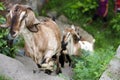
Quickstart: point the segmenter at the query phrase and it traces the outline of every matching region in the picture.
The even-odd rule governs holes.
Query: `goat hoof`
[[[34,70],[33,69],[33,73],[36,73],[38,71]]]
[[[69,67],[72,67],[72,65],[73,64],[69,63]]]
[[[52,72],[51,70],[47,69],[45,71],[46,74],[50,75]]]
[[[38,68],[41,68],[41,65],[39,64],[37,64]]]
[[[55,72],[57,73],[55,74],[58,74],[63,73],[61,72],[63,71],[59,70]]]
[[[73,64],[69,65],[73,68],[75,68],[75,64]]]
[[[61,65],[62,68],[64,68],[64,65]]]

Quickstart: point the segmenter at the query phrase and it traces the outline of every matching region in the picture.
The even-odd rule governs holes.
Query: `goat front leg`
[[[70,67],[71,65],[71,63],[72,61],[69,55],[70,54],[66,54],[66,59],[68,60],[69,64]]]
[[[37,65],[38,68],[33,70],[33,73],[35,73],[40,70],[37,70],[41,68],[41,63],[40,65],[41,62],[39,61],[42,61],[42,56],[43,55],[39,54],[34,55],[36,54],[32,55],[34,54],[30,54],[30,56]]]
[[[61,53],[59,57],[59,61],[61,65],[61,67],[64,67],[65,57],[65,55],[62,50]]]
[[[42,63],[42,67],[46,67],[45,73],[47,73],[47,74],[51,74],[51,72],[53,72],[55,68],[56,68],[56,72],[57,74],[61,72],[61,69],[59,64],[59,56],[55,54],[54,56],[53,53],[55,52],[53,50],[49,50],[46,54],[44,58],[45,58],[45,60],[44,63]],[[53,62],[53,64],[50,63]],[[55,67],[55,66],[57,66]],[[57,67],[57,68],[56,67]]]
[[[62,73],[59,61],[59,57],[60,56],[56,55],[56,63],[57,67],[56,70],[56,74]]]
[[[54,71],[54,61],[52,60],[53,52],[54,54],[53,50],[48,50],[50,51],[47,51],[44,57],[44,58],[41,63],[41,68],[40,69],[45,71],[45,73],[50,74]]]

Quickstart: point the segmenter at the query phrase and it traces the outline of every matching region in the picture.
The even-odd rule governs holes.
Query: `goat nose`
[[[81,38],[78,38],[78,42],[80,39]]]
[[[12,35],[16,35],[14,34],[17,32],[13,31],[11,33]]]
[[[16,37],[16,31],[10,31],[10,33],[13,38]]]

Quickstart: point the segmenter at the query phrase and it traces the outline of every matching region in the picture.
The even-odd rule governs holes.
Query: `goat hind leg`
[[[65,58],[65,54],[61,53],[59,57],[59,62],[61,65],[61,67],[64,67]]]
[[[57,66],[56,70],[56,74],[62,73],[59,61],[59,56],[57,56],[57,58],[55,62],[56,62],[56,66]]]
[[[68,60],[69,64],[70,67],[71,65],[71,63],[72,61],[69,55],[67,53],[66,55],[66,59]]]

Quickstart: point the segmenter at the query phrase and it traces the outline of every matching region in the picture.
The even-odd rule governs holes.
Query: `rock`
[[[119,47],[118,46],[116,57],[119,57],[120,59],[120,44]]]
[[[6,75],[10,77],[14,80],[32,80],[31,77],[30,78],[29,75],[29,73],[27,72],[25,72],[25,68],[23,64],[16,60],[1,54],[0,55],[0,73]],[[28,75],[25,75],[26,74]],[[31,76],[33,75],[30,75]],[[22,76],[22,77],[21,78],[21,76]]]
[[[0,0],[0,3],[1,1],[4,5],[6,9],[2,11],[0,11],[0,15],[1,13],[4,17],[8,12],[7,10],[9,10],[14,4],[18,4],[29,5],[33,10],[35,12],[39,14],[41,13],[41,9],[42,9],[44,5],[46,5],[48,1],[46,0]]]
[[[58,18],[59,21],[66,23],[68,23],[68,20],[66,16],[62,15],[61,14]]]
[[[120,45],[117,50],[117,53],[116,54],[110,62],[107,69],[106,69],[102,75],[99,80],[120,80]]]
[[[46,17],[49,17],[53,19],[55,21],[57,17],[57,12],[55,11],[48,11],[46,15],[48,16]]]
[[[58,25],[61,31],[61,34],[63,34],[63,30],[67,27],[70,27],[70,24],[64,23],[58,20],[55,20],[55,21]]]
[[[78,32],[82,39],[84,42],[84,40],[89,42],[93,44],[94,46],[95,41],[94,37],[89,33],[83,29],[79,26],[75,26],[76,28],[77,33]]]
[[[37,68],[36,64],[33,62],[31,58],[24,56],[16,56],[16,59],[11,58],[2,54],[0,54],[0,74],[5,75],[9,77],[14,80],[64,80],[64,78],[65,76],[65,78],[66,80],[70,80],[70,79],[72,75],[72,71],[70,67],[68,67],[68,66],[62,69],[63,73],[62,75],[64,76],[64,77],[60,77],[57,75],[51,74],[53,75],[49,75],[45,74],[42,70],[41,72],[37,71],[36,73],[33,73],[33,70]]]

